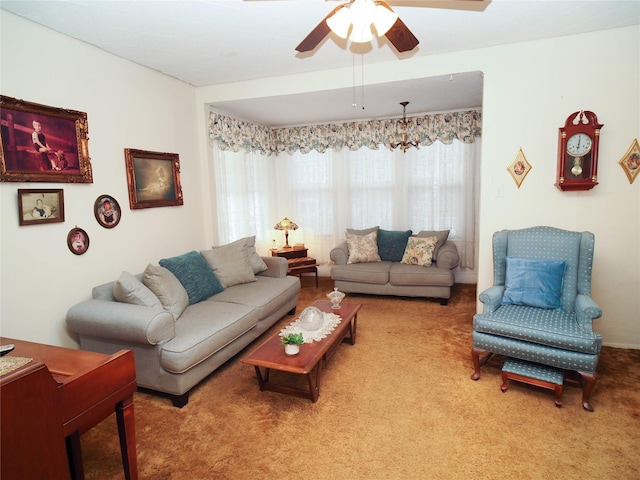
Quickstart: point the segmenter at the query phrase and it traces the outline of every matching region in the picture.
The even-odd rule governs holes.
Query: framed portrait
[[[86,113],[32,103],[0,95],[0,135],[1,139],[0,160],[0,180],[6,182],[46,182],[69,183],[92,183],[92,169],[88,152],[88,126]]]
[[[76,255],[80,255],[85,254],[89,247],[89,237],[86,232],[82,228],[75,227],[70,230],[67,236],[67,244],[70,251]]]
[[[620,164],[624,171],[627,177],[630,184],[632,184],[640,172],[640,146],[637,139],[634,139],[630,147],[618,163]]]
[[[100,195],[94,203],[94,214],[96,219],[101,226],[105,228],[113,228],[119,223],[121,216],[121,210],[118,202],[112,197],[108,195]]]
[[[23,226],[28,225],[64,222],[64,197],[62,189],[18,189],[18,209],[19,225]]]
[[[130,205],[131,209],[138,209],[156,207],[183,205],[183,199],[180,181],[180,167],[178,154],[153,152],[133,149],[125,149],[125,157]]]

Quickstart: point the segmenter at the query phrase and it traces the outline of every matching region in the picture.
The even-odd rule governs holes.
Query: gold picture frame
[[[624,155],[618,162],[623,169],[631,185],[640,172],[640,146],[636,137],[632,143],[630,147]]]
[[[83,112],[46,106],[0,95],[0,182],[45,182],[68,183],[93,183],[91,162],[88,152],[88,131],[87,114]]]
[[[179,154],[146,151],[126,148],[125,156],[130,206],[133,209],[183,205],[183,199],[180,178]]]
[[[508,171],[519,189],[522,183],[532,167],[527,160],[523,152],[522,148],[520,148],[515,158],[507,168],[507,172]]]

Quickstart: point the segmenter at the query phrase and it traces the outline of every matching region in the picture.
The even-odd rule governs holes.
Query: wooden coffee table
[[[318,401],[322,366],[323,362],[329,358],[340,343],[347,343],[354,345],[356,340],[357,314],[362,305],[343,302],[339,310],[332,310],[330,301],[318,300],[313,305],[322,311],[339,315],[342,319],[333,332],[321,340],[301,345],[300,353],[292,356],[284,354],[284,346],[280,342],[279,332],[274,334],[243,358],[242,362],[254,366],[261,391],[267,390],[291,395],[309,399],[313,402]],[[271,369],[306,376],[308,384],[308,390],[278,383],[273,383],[269,380]]]

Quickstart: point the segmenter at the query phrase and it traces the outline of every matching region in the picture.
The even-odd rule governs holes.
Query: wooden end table
[[[287,273],[289,275],[299,276],[301,279],[303,273],[315,273],[316,288],[318,285],[318,272],[316,259],[308,256],[308,249],[306,248],[299,249],[293,248],[287,248],[289,249],[270,250],[272,256],[279,256],[287,259],[289,266]]]
[[[241,362],[254,366],[259,386],[261,391],[267,390],[309,399],[313,402],[318,401],[322,366],[323,361],[327,361],[340,343],[348,343],[354,345],[356,341],[357,313],[363,305],[343,302],[340,310],[332,310],[330,301],[318,300],[312,305],[324,312],[338,314],[342,319],[333,332],[323,339],[301,345],[299,354],[291,356],[284,354],[284,347],[280,342],[280,331],[274,334],[243,358]],[[270,370],[276,370],[306,376],[309,389],[307,390],[287,385],[270,382]]]

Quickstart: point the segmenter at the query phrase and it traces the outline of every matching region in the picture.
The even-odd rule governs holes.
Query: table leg
[[[66,437],[67,454],[71,476],[72,480],[84,480],[84,475],[80,439],[80,433],[77,431]]]
[[[132,396],[116,404],[116,415],[118,427],[121,452],[125,476],[126,480],[138,480],[137,458],[135,434],[134,412],[133,403],[133,396]]]

